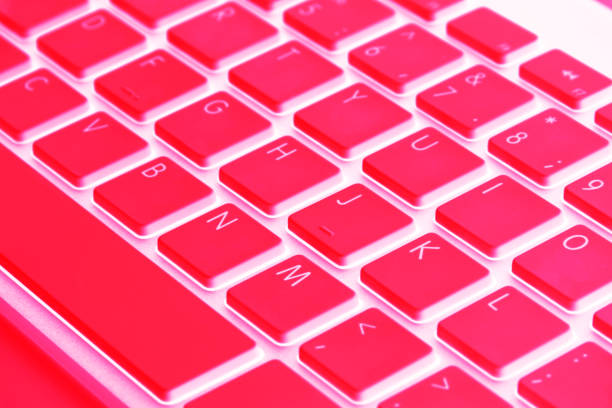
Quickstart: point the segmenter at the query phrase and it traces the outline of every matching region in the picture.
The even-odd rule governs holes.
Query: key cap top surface
[[[313,139],[344,159],[352,159],[375,146],[398,135],[409,127],[412,115],[407,111],[364,84],[358,83],[340,91],[295,113],[294,118],[294,125]]]
[[[608,338],[612,343],[612,303],[595,313],[593,319],[593,328]]]
[[[556,207],[507,176],[503,175],[488,181],[439,207],[436,212],[436,222],[488,257],[495,259],[506,257],[531,241],[540,237],[551,229],[560,224],[562,220],[560,209]]]
[[[222,5],[173,27],[166,33],[169,42],[202,64],[211,69],[221,69],[253,53],[258,49],[277,39],[278,30],[267,22],[238,4],[233,2],[229,2]],[[218,40],[222,37],[223,41]]]
[[[40,68],[8,83],[0,87],[0,129],[17,142],[25,142],[85,111],[88,103],[87,99],[46,68]]]
[[[609,407],[612,400],[612,378],[609,374],[612,369],[612,355],[598,345],[592,342],[587,342],[575,348],[521,379],[518,384],[518,394],[535,406],[541,406],[559,408],[585,407],[596,408],[604,408]]]
[[[284,344],[294,343],[355,307],[358,302],[355,292],[334,278],[303,255],[296,255],[252,277],[231,288],[227,293],[227,304],[247,319],[277,343]]]
[[[558,49],[553,49],[520,65],[519,70],[519,77],[568,107],[576,110],[588,107],[594,100],[603,95],[603,91],[609,91],[612,84],[612,80],[578,60]]]
[[[567,342],[571,336],[569,325],[533,301],[513,287],[506,286],[481,299],[439,322],[437,330],[438,337],[488,374],[498,379],[506,379],[520,371],[532,363],[543,354]]]
[[[459,368],[454,366],[449,366],[379,404],[378,408],[424,407],[433,408],[472,408],[477,407],[500,408],[511,408],[512,406],[497,395],[474,379]]]
[[[589,217],[609,231],[612,231],[612,164],[611,162],[565,187],[564,192],[564,200],[587,216]]]
[[[517,276],[564,308],[573,311],[583,310],[599,300],[604,299],[612,292],[612,243],[583,225],[578,225],[569,229],[515,258],[512,265],[512,273]]]
[[[301,346],[299,350],[300,361],[353,401],[359,403],[364,403],[387,393],[389,387],[400,385],[414,373],[419,371],[431,361],[432,350],[430,346],[375,308],[370,308],[309,341]]]
[[[104,112],[97,112],[34,142],[32,147],[34,156],[41,160],[58,174],[75,187],[82,188],[97,182],[121,169],[146,157],[149,152],[148,143],[123,125]]]
[[[38,49],[60,66],[77,78],[82,78],[92,75],[138,51],[144,49],[146,40],[144,36],[120,20],[105,9],[100,9],[64,26],[43,35],[36,40]]]
[[[448,22],[447,27],[447,34],[465,44],[498,64],[505,64],[516,58],[519,53],[523,52],[538,39],[536,35],[501,15],[486,7],[480,7]]]
[[[265,408],[285,408],[289,407],[296,408],[338,408],[340,407],[325,396],[296,373],[279,360],[272,360],[252,370],[232,381],[225,384],[187,404],[184,408],[217,408],[240,407]]]
[[[57,23],[74,15],[86,8],[89,0],[55,0],[51,1],[43,0],[35,0],[33,1],[3,1],[0,5],[0,22],[21,37],[30,37]]]
[[[120,9],[145,26],[151,29],[156,29],[169,23],[201,7],[207,0],[158,0],[154,1],[146,0],[110,0],[112,4]]]
[[[282,242],[280,238],[233,204],[225,204],[177,228],[162,235],[158,240],[158,250],[167,258],[207,289],[218,289],[241,277],[264,264],[283,252]]]
[[[182,219],[200,211],[214,200],[214,193],[208,186],[166,157],[160,157],[152,160],[96,187],[93,193],[94,202],[137,236],[144,237],[152,235]]]

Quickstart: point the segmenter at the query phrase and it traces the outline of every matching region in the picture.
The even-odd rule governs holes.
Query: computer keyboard
[[[224,1],[182,0],[0,0],[0,351],[0,407],[188,407],[192,408],[465,407],[612,408],[612,73],[605,37],[612,37],[612,12],[599,3],[572,4],[463,0],[246,0]],[[583,30],[581,38],[599,39],[580,48],[557,28],[553,17],[528,15],[527,3],[537,15],[551,5]]]

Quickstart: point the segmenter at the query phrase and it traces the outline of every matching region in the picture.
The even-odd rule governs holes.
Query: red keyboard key
[[[352,159],[379,144],[392,138],[405,131],[411,124],[412,114],[364,84],[357,83],[303,109],[294,114],[294,126],[334,153],[344,159]]]
[[[278,216],[305,202],[311,201],[316,194],[326,190],[340,181],[341,177],[340,170],[335,166],[290,136],[284,136],[221,167],[219,173],[219,180],[232,190],[268,216]]]
[[[88,0],[41,0],[27,1],[21,0],[13,1],[9,0],[0,2],[0,22],[12,31],[22,37],[29,37],[39,33],[47,28],[52,26],[79,13],[87,7]]]
[[[4,85],[0,89],[0,129],[17,142],[24,142],[33,138],[83,112],[87,110],[87,99],[47,69],[41,68]]]
[[[595,112],[595,123],[601,127],[608,132],[612,133],[612,103],[611,103],[601,108]]]
[[[281,239],[241,210],[233,204],[225,204],[159,237],[158,246],[159,252],[204,288],[215,290],[236,280],[273,258],[282,254],[283,250]]]
[[[545,187],[552,187],[558,185],[585,167],[610,157],[611,151],[609,142],[604,138],[558,110],[550,108],[502,132],[489,140],[488,149],[491,154],[540,186]]]
[[[299,358],[301,362],[352,401],[361,404],[370,402],[409,381],[412,376],[431,363],[434,359],[431,347],[377,309],[370,308],[318,336],[301,346],[299,350]]]
[[[98,182],[132,163],[144,158],[149,154],[148,143],[104,112],[97,112],[33,143],[33,155],[75,187],[82,188]]]
[[[106,67],[114,64],[145,47],[145,37],[104,9],[100,9],[38,38],[37,45],[40,51],[70,73],[79,78],[83,78],[99,72]]]
[[[371,78],[398,94],[405,94],[420,85],[442,74],[461,62],[462,52],[415,24],[408,24],[369,42],[349,52],[349,63]]]
[[[223,378],[230,372],[251,363],[261,357],[255,343],[167,273],[135,249],[87,211],[5,148],[0,146],[0,172],[12,177],[0,177],[0,192],[10,200],[4,200],[0,218],[3,232],[0,236],[0,262],[5,272],[34,294],[48,308],[55,311],[67,325],[94,346],[98,351],[150,394],[167,404],[177,403]]]
[[[441,321],[438,325],[437,334],[440,339],[488,374],[498,379],[511,377],[528,365],[534,364],[542,357],[563,344],[572,337],[570,326],[511,286],[506,286],[483,298]]]
[[[611,90],[612,80],[560,50],[556,49],[547,52],[520,65],[519,73],[520,77],[529,83],[565,105],[573,109],[582,109],[587,107],[596,100],[605,97]]]
[[[611,303],[594,314],[593,321],[593,328],[605,336],[612,342],[612,303]]]
[[[331,323],[357,306],[358,302],[355,292],[302,255],[296,255],[231,288],[227,293],[227,304],[271,339],[278,344],[285,345],[297,343],[314,332]]]
[[[272,360],[223,385],[185,405],[185,408],[221,408],[238,407],[261,408],[340,408],[338,406],[305,380],[278,360]]]
[[[488,269],[483,266],[434,233],[429,233],[363,267],[361,271],[361,282],[410,319],[421,322],[430,320],[488,286],[491,282]]]
[[[556,207],[507,176],[502,175],[488,181],[439,207],[436,212],[436,222],[443,227],[479,251],[485,256],[494,259],[502,258],[520,250],[531,241],[539,238],[544,234],[562,222],[561,211]]]
[[[354,184],[314,204],[291,215],[288,219],[288,229],[336,265],[342,267],[349,267],[375,255],[390,246],[406,238],[414,229],[413,219],[361,184]]]
[[[344,47],[389,25],[394,13],[392,9],[375,0],[308,0],[286,10],[283,15],[284,20],[287,25],[321,46],[329,50],[337,50]]]
[[[418,16],[427,21],[434,21],[453,9],[456,5],[463,0],[393,0],[396,2]]]
[[[612,163],[610,163],[568,185],[564,190],[564,200],[585,215],[589,217],[609,231],[612,231]]]
[[[447,23],[447,34],[470,47],[496,63],[503,64],[510,62],[533,46],[537,39],[536,35],[488,8],[480,7],[452,20]]]
[[[342,77],[342,70],[297,41],[290,41],[237,66],[229,71],[229,81],[248,95],[275,113],[282,113],[321,94],[324,89],[332,86],[341,81]]]
[[[49,356],[46,354],[4,317],[0,315],[0,363],[3,367],[0,371],[0,380],[2,385],[0,395],[4,407],[51,407],[74,408],[88,407],[93,408],[102,408],[107,407],[87,389],[71,376]],[[2,308],[8,307],[3,303]]]
[[[153,1],[149,0],[110,0],[112,4],[119,8],[144,25],[149,28],[156,29],[193,12],[202,7],[206,0],[157,0]]]
[[[533,406],[557,408],[573,408],[578,407],[601,408],[609,408],[612,401],[612,355],[594,342],[586,342],[521,379],[518,384],[518,394]]]
[[[153,160],[115,178],[95,188],[93,196],[95,203],[122,224],[138,236],[149,236],[198,211],[205,207],[214,200],[212,190],[198,179],[167,158],[161,157]]]
[[[574,311],[584,310],[612,293],[612,243],[586,227],[581,225],[577,225],[515,258],[512,265],[513,274],[567,310]]]
[[[498,408],[511,408],[512,406],[497,395],[474,379],[459,368],[454,366],[449,366],[379,404],[378,408],[424,407],[433,408],[473,408],[477,407]]]
[[[196,165],[203,168],[210,168],[245,150],[257,145],[262,141],[273,134],[272,126],[270,122],[226,92],[221,91],[161,119],[155,123],[155,132],[158,137],[190,160]]]
[[[210,69],[218,69],[223,68],[251,54],[276,40],[278,32],[276,28],[246,9],[234,2],[229,2],[222,5],[173,27],[167,33],[168,41],[173,45]],[[223,37],[223,41],[218,40]]]
[[[141,122],[147,121],[198,95],[202,92],[207,81],[206,78],[165,51],[160,49],[152,52],[98,78],[94,82],[95,90],[102,96],[134,120]]]
[[[410,205],[416,208],[421,208],[429,206],[456,192],[486,173],[485,161],[432,127],[428,127],[407,137],[366,157],[363,162],[363,169],[364,173],[404,200]]]
[[[282,5],[283,5],[288,1],[286,0],[247,0],[251,3],[254,4],[263,9],[266,11],[272,11],[278,8]]]
[[[517,115],[529,109],[535,96],[483,65],[477,65],[418,94],[416,101],[417,107],[441,123],[467,139],[474,139],[486,134],[492,129],[505,123]]]
[[[29,66],[30,62],[29,56],[3,37],[0,35],[0,81],[10,77],[24,70]]]

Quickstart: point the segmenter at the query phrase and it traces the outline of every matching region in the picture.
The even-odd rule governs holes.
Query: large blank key
[[[0,147],[0,190],[3,196],[0,217],[0,263],[6,271],[32,292],[40,301],[60,315],[67,323],[155,398],[164,402],[176,402],[203,388],[233,368],[251,363],[259,354],[254,342],[70,199],[3,147]]]

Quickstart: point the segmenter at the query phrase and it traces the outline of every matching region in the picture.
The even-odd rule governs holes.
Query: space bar
[[[6,272],[28,289],[46,306],[61,316],[64,321],[154,398],[165,403],[178,402],[203,389],[236,367],[247,365],[257,358],[258,352],[253,341],[176,281],[3,146],[0,146],[0,264]]]

